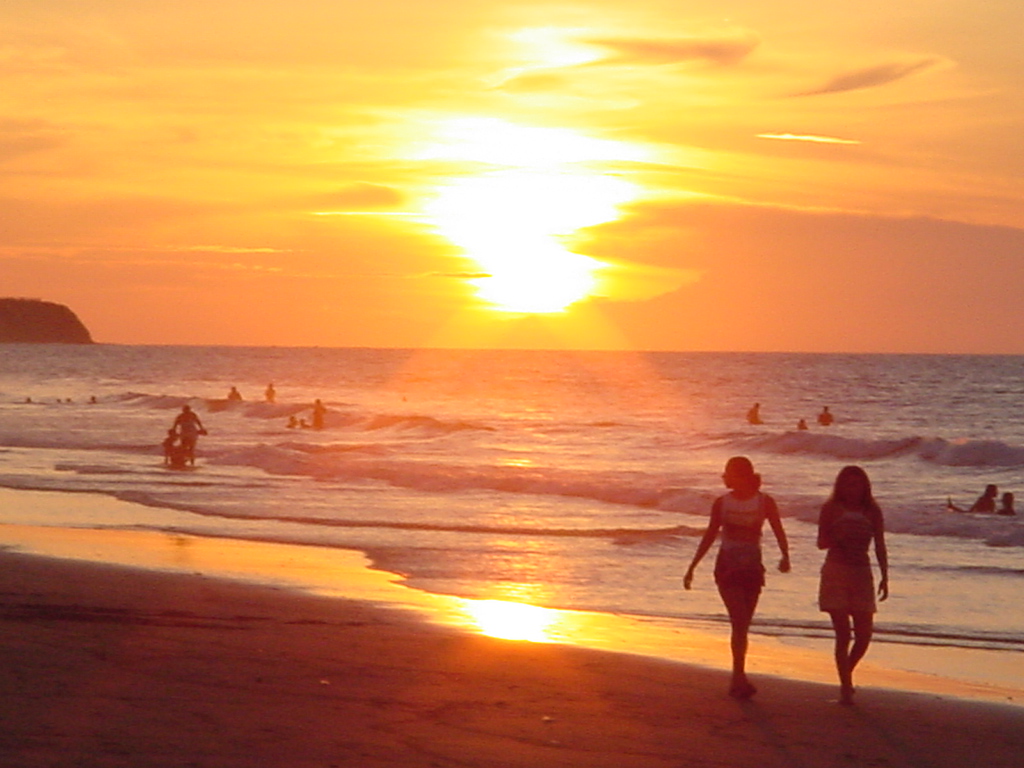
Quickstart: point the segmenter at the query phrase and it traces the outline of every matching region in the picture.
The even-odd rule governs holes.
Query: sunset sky
[[[1024,353],[1024,45],[1024,4],[1017,0],[900,0],[869,4],[794,0],[586,0],[562,2],[475,0],[3,0],[0,14],[0,296],[37,297],[70,305],[102,343],[422,347],[530,347],[783,351]]]

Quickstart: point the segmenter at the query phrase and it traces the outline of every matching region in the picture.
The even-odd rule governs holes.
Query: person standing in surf
[[[173,429],[177,431],[180,438],[180,448],[185,458],[191,466],[195,464],[195,447],[199,436],[207,434],[197,414],[187,404],[182,407],[181,412],[174,421]]]
[[[749,630],[765,580],[760,543],[763,524],[767,519],[782,553],[778,568],[783,574],[790,571],[788,542],[774,498],[760,491],[761,479],[748,458],[740,456],[729,459],[722,477],[729,492],[715,500],[712,506],[709,523],[684,578],[684,589],[691,589],[696,567],[707,553],[721,531],[722,539],[714,569],[715,582],[729,616],[731,627],[732,675],[729,694],[735,698],[748,699],[757,692],[746,676],[745,667]]]
[[[868,649],[873,633],[873,616],[876,611],[875,592],[869,550],[873,541],[880,572],[877,594],[881,602],[888,598],[888,560],[884,532],[884,519],[880,508],[873,496],[869,476],[860,466],[846,466],[838,473],[830,499],[823,505],[819,518],[817,546],[828,551],[822,568],[819,591],[819,608],[830,615],[835,635],[835,661],[840,682],[840,703],[853,704],[853,671]]]

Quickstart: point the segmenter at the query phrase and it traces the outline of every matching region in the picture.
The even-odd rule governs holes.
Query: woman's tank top
[[[852,566],[870,566],[869,548],[874,536],[874,526],[863,509],[837,505],[838,513],[831,523],[830,537],[832,542],[826,556],[826,561],[837,562]]]
[[[716,562],[716,573],[733,570],[763,570],[760,545],[761,530],[766,517],[765,506],[762,493],[758,492],[748,499],[738,499],[731,493],[721,497],[722,529],[721,544]]]
[[[762,527],[766,517],[765,506],[763,502],[763,495],[759,492],[747,499],[738,499],[731,493],[722,496],[721,505],[723,530],[722,534],[723,544],[729,541],[738,541],[758,543],[760,539]]]

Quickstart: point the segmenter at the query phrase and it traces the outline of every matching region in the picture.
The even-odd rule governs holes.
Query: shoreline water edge
[[[430,623],[466,633],[516,641],[568,645],[724,670],[728,668],[728,634],[722,626],[655,617],[554,609],[507,601],[470,599],[429,593],[403,585],[401,575],[373,568],[366,554],[353,550],[244,539],[207,537],[127,526],[116,530],[9,524],[0,522],[0,551],[163,573],[199,575],[214,579],[396,608],[405,612],[411,621]],[[905,653],[898,647],[879,650],[876,646],[859,675],[863,686],[935,694],[1024,707],[1024,674],[1011,653],[969,648],[912,648]],[[750,649],[751,673],[831,685],[835,676],[829,641],[823,639],[795,641],[756,633]],[[0,487],[0,514],[27,504],[49,509],[75,504],[92,508],[92,515],[115,517],[138,505],[100,494],[7,489]]]

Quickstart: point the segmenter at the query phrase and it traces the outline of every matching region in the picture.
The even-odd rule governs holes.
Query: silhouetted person
[[[172,428],[163,442],[165,464],[173,469],[182,469],[186,467],[187,454],[182,445],[177,442],[178,436]]]
[[[299,425],[297,418],[293,415],[288,417],[287,427],[290,429],[296,429]]]
[[[775,501],[767,494],[760,492],[761,479],[748,458],[740,456],[729,459],[722,478],[730,492],[716,499],[712,507],[709,523],[684,578],[684,589],[691,589],[695,569],[721,531],[722,540],[716,560],[714,574],[717,587],[728,612],[731,626],[732,675],[729,693],[733,697],[745,699],[755,694],[757,689],[746,679],[745,666],[749,629],[765,580],[765,569],[762,563],[760,542],[763,523],[768,520],[782,555],[778,568],[783,574],[790,570],[788,544]]]
[[[163,440],[162,445],[164,456],[164,465],[173,465],[176,452],[179,450],[178,444],[178,437],[176,429],[172,428],[168,430],[166,438]]]
[[[997,485],[989,484],[968,510],[957,506],[952,503],[951,499],[947,498],[947,508],[953,511],[964,513],[994,513],[996,510],[996,498],[998,494]]]
[[[748,422],[753,425],[759,425],[763,423],[760,414],[760,403],[755,403],[748,412],[746,417]]]
[[[798,430],[803,431],[808,430],[808,426],[805,419],[801,418],[798,422],[797,427]]]
[[[265,391],[265,398],[266,402],[273,404],[276,399],[276,391],[274,387],[273,383],[269,383]]]
[[[877,590],[880,601],[888,598],[888,564],[882,512],[872,495],[870,480],[862,467],[848,466],[839,471],[831,497],[823,506],[819,518],[817,546],[828,551],[822,568],[819,589],[819,606],[822,611],[829,613],[835,634],[835,661],[840,682],[840,701],[844,704],[853,704],[853,671],[868,649],[873,632],[873,617],[876,610],[875,590],[869,550],[873,541],[881,576]],[[851,619],[853,643],[851,647]]]
[[[227,396],[227,401],[242,401],[242,396],[238,390],[236,386],[232,386]]]
[[[184,456],[188,463],[195,465],[195,448],[198,436],[207,434],[198,416],[188,405],[184,405],[181,412],[175,420],[173,427],[179,436],[181,448]]]
[[[320,399],[316,399],[313,406],[312,415],[312,427],[315,429],[323,429],[324,425],[324,418],[327,412],[326,408],[322,403]]]
[[[828,406],[824,406],[822,411],[817,418],[818,423],[823,426],[830,426],[834,421],[834,416],[830,411]]]
[[[1010,492],[1006,492],[1002,495],[1000,507],[996,511],[997,515],[1010,516],[1015,516],[1016,514],[1014,507],[1014,494]]]

